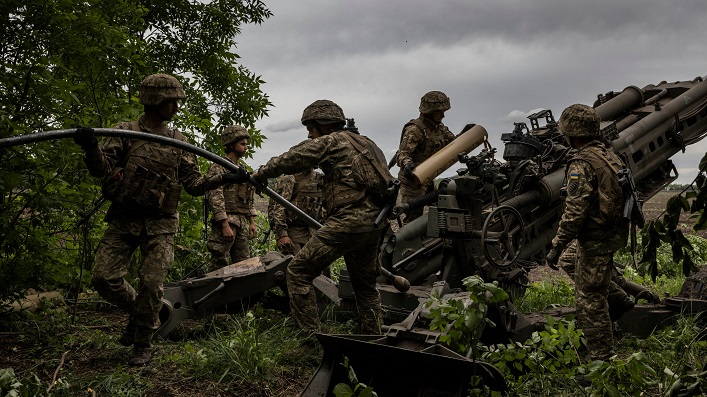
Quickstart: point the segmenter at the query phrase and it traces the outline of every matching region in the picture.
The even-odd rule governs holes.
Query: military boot
[[[149,345],[135,344],[132,354],[129,360],[129,366],[142,366],[146,365],[150,363],[152,359],[151,348]]]
[[[123,331],[118,341],[121,345],[126,346],[132,346],[135,342],[135,338],[136,326],[134,321],[133,316],[130,316],[126,327]]]

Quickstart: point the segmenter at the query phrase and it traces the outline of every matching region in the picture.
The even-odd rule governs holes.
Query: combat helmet
[[[419,110],[421,114],[429,114],[435,111],[439,111],[440,110],[445,111],[450,109],[451,107],[450,101],[447,95],[440,91],[430,91],[422,96],[420,103]]]
[[[346,123],[346,121],[342,108],[335,103],[329,100],[317,100],[305,108],[301,120],[302,124],[305,124],[310,121],[315,121],[320,124],[342,123]]]
[[[185,99],[186,97],[185,93],[181,84],[175,77],[167,74],[153,74],[144,78],[141,84],[138,101],[143,105],[152,106],[156,106],[160,104],[165,100],[170,99]]]
[[[246,128],[239,125],[230,125],[225,127],[221,134],[221,143],[225,146],[238,141],[245,138],[250,138],[249,134]]]
[[[558,123],[559,129],[565,136],[574,137],[596,137],[600,136],[600,118],[594,109],[589,106],[581,104],[573,104],[565,109],[562,113]]]

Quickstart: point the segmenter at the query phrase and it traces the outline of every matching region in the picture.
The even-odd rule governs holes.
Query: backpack
[[[352,163],[352,174],[356,183],[365,187],[368,195],[373,197],[377,204],[383,206],[389,201],[391,192],[388,188],[392,186],[394,179],[387,166],[387,162],[381,149],[371,140],[364,136],[345,131],[342,134],[352,145],[358,152]]]

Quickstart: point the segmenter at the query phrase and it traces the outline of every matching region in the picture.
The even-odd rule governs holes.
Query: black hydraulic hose
[[[239,170],[238,166],[218,155],[183,141],[150,133],[126,130],[107,128],[95,128],[94,131],[96,136],[115,137],[144,140],[163,144],[178,148],[200,156],[222,166],[228,170],[234,172]],[[76,129],[67,129],[41,132],[0,139],[0,149],[32,143],[64,138],[71,138],[76,134]],[[321,224],[302,211],[297,207],[271,189],[254,178],[250,176],[250,182],[260,191],[261,191],[284,207],[293,212],[309,226],[315,228],[321,228]]]
[[[104,128],[95,128],[94,131],[97,136],[130,138],[160,143],[181,149],[203,157],[233,172],[238,171],[239,167],[218,155],[183,141],[150,133],[127,130]],[[0,149],[32,143],[64,138],[72,138],[76,133],[76,129],[67,129],[41,132],[0,139]],[[293,212],[309,226],[317,229],[323,226],[277,193],[251,176],[249,181],[258,189],[287,209]],[[389,278],[394,277],[402,279],[402,277],[392,275],[388,270],[381,267],[382,273]]]

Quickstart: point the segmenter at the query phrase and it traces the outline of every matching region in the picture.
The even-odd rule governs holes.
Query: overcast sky
[[[265,2],[274,15],[261,25],[244,26],[237,50],[242,64],[265,81],[263,88],[274,105],[268,116],[255,124],[267,138],[248,163],[255,168],[307,137],[300,120],[303,109],[316,99],[331,99],[342,107],[346,116],[354,119],[362,134],[371,137],[390,158],[397,148],[403,124],[418,116],[419,97],[431,90],[441,90],[451,98],[451,107],[443,122],[456,134],[467,122],[484,126],[501,159],[503,148],[500,135],[513,129],[513,122],[527,121],[527,115],[541,108],[551,110],[557,119],[564,108],[573,103],[592,104],[600,92],[619,91],[632,84],[640,88],[663,81],[689,80],[707,76],[707,3],[703,0],[531,0],[354,0],[275,0]],[[689,183],[694,178],[699,160],[707,149],[707,139],[673,158],[681,175],[677,183]]]

